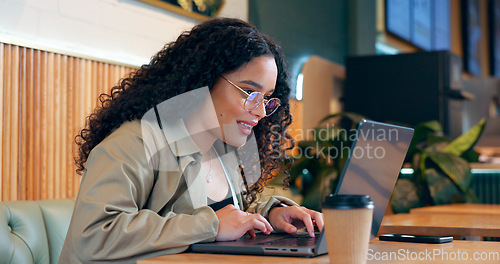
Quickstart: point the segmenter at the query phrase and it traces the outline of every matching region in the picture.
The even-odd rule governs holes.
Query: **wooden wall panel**
[[[86,116],[95,108],[98,95],[102,93],[109,93],[110,89],[126,74],[134,70],[134,68],[85,59],[12,45],[0,43],[0,111],[2,111],[0,137],[0,201],[17,200],[31,200],[76,197],[79,188],[80,178],[76,173],[73,157],[75,151],[74,138],[84,124]]]
[[[0,199],[4,199],[4,189],[5,179],[3,171],[5,154],[4,153],[4,139],[5,135],[4,130],[5,116],[3,111],[4,107],[3,101],[5,100],[4,77],[4,71],[6,71],[4,68],[5,53],[4,51],[6,46],[2,43],[0,43],[0,74],[0,89],[0,109],[2,112],[0,126],[1,126],[0,133],[0,184],[1,182],[0,191]]]

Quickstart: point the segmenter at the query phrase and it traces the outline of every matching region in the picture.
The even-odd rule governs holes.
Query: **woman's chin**
[[[226,138],[223,140],[225,143],[238,148],[242,146],[247,142],[247,137],[249,136],[243,135],[245,136],[231,137]]]
[[[250,134],[251,136],[252,130],[248,131],[241,131],[239,127],[231,125],[232,126],[226,125],[224,125],[224,130],[222,134],[222,138],[221,140],[225,142],[225,143],[235,147],[239,147],[244,146],[247,141]]]

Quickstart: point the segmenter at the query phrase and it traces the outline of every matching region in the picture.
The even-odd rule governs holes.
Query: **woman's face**
[[[216,137],[233,146],[239,147],[245,144],[247,137],[251,134],[252,128],[258,124],[259,120],[265,117],[265,110],[263,102],[259,107],[251,111],[244,110],[244,103],[247,95],[222,78],[219,78],[210,92],[217,116],[218,121],[221,129],[214,131]],[[274,58],[267,56],[262,56],[253,59],[234,72],[222,75],[228,80],[232,82],[247,92],[262,92],[266,98],[273,94],[276,83],[278,70]]]

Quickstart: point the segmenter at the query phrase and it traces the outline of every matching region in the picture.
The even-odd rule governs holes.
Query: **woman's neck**
[[[195,115],[190,115],[184,120],[187,129],[190,135],[194,141],[201,151],[203,155],[207,153],[213,145],[217,139],[211,132],[209,128],[204,127],[204,120],[200,120],[199,116]]]

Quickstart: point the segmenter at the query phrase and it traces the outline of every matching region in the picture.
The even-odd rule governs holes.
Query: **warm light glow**
[[[394,55],[399,53],[399,50],[388,45],[380,42],[376,42],[375,46],[376,46],[377,53],[381,54]]]
[[[401,170],[401,174],[413,174],[414,172],[415,171],[411,168],[402,168]]]
[[[296,93],[296,98],[298,101],[302,100],[303,82],[303,75],[304,74],[300,73],[297,78]]]
[[[494,173],[498,173],[498,170],[494,169],[471,169],[472,174],[477,174]],[[401,174],[413,174],[414,172],[415,171],[411,168],[402,168],[401,170]]]
[[[474,174],[486,174],[490,173],[493,174],[497,174],[499,171],[496,169],[471,169],[471,173]]]

